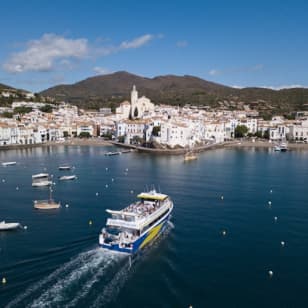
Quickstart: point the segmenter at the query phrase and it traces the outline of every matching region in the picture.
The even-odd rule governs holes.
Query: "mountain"
[[[12,90],[15,89],[7,85],[0,83],[0,91],[7,90],[8,89]]]
[[[211,82],[189,75],[182,76],[168,75],[151,78],[147,78],[135,75],[124,71],[120,71],[112,74],[97,76],[89,78],[71,85],[59,85],[48,89],[41,92],[40,95],[53,97],[57,100],[64,100],[84,108],[96,108],[106,106],[114,106],[120,102],[129,98],[132,87],[135,83],[140,96],[144,95],[148,97],[155,103],[162,103],[176,105],[184,105],[188,103],[195,105],[206,105],[212,107],[219,107],[223,109],[237,109],[247,105],[265,114],[270,114],[274,113],[283,114],[288,114],[293,111],[304,110],[308,108],[308,89],[300,88],[278,90],[274,90],[263,88],[248,88],[238,89]]]

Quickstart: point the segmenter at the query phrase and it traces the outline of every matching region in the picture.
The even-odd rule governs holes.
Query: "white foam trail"
[[[65,301],[70,302],[70,298],[66,291],[78,284],[83,278],[85,281],[84,286],[78,294],[78,298],[85,296],[89,291],[92,285],[102,276],[106,269],[110,264],[115,263],[121,258],[121,255],[109,253],[101,249],[97,248],[79,254],[72,260],[62,266],[45,278],[34,284],[30,287],[22,294],[9,303],[6,307],[8,308],[17,306],[18,305],[24,305],[25,300],[33,300],[27,307],[42,307],[58,305]],[[87,281],[87,275],[91,278]],[[37,296],[36,293],[40,293]],[[70,296],[75,296],[76,294]]]
[[[95,300],[91,306],[89,305],[90,308],[103,307],[109,303],[116,298],[122,288],[127,281],[134,273],[137,269],[137,264],[130,266],[129,259],[127,261],[107,285],[105,285],[102,291]],[[149,255],[153,250],[157,249],[163,240],[167,237],[171,230],[174,226],[171,222],[170,228],[168,227],[162,235],[144,249],[142,254],[136,259],[134,263],[139,263]]]
[[[102,291],[102,292],[95,300],[91,306],[89,306],[90,308],[103,307],[113,299],[115,299],[118,294],[128,279],[130,275],[132,275],[134,271],[129,266],[128,261],[116,274],[110,282],[106,285]]]
[[[173,229],[175,228],[174,224],[170,221],[168,221],[168,226]]]
[[[135,265],[130,268],[127,255],[106,251],[100,248],[96,248],[79,254],[73,259],[57,269],[45,278],[35,283],[31,286],[22,294],[9,303],[6,307],[9,308],[18,306],[35,308],[38,307],[76,307],[84,299],[89,295],[88,307],[100,307],[105,305],[115,299],[115,298],[129,278],[136,270]],[[164,233],[150,245],[146,248],[141,256],[141,260],[152,251],[157,248],[162,240],[169,234],[170,231],[174,226],[170,223]],[[117,271],[109,282],[100,286],[100,282],[106,274],[108,276],[112,267],[116,265]],[[98,292],[92,296],[90,291],[94,289]]]

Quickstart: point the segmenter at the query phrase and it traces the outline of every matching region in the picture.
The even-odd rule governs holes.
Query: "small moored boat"
[[[43,210],[47,210],[56,209],[60,208],[61,204],[60,202],[57,202],[53,200],[52,195],[52,188],[50,185],[50,192],[49,199],[47,200],[35,200],[34,203],[34,208],[36,209]]]
[[[64,180],[72,180],[77,179],[77,176],[75,175],[67,175],[59,177],[59,180],[63,181]]]
[[[151,242],[162,233],[164,232],[171,217],[171,213],[173,209],[173,203],[169,196],[165,194],[158,193],[154,190],[147,192],[142,192],[137,196],[140,200],[119,211],[111,210],[105,210],[113,217],[107,219],[106,228],[103,228],[101,233],[99,236],[99,245],[106,249],[131,254],[135,253]]]
[[[108,156],[119,155],[123,153],[119,151],[117,152],[106,152],[105,155]]]
[[[286,152],[288,149],[287,143],[283,142],[279,144],[274,146],[274,151]]]
[[[2,166],[11,166],[16,165],[16,162],[14,161],[10,161],[12,162],[2,162]]]
[[[52,181],[51,181],[48,173],[41,173],[32,176],[32,185],[33,187],[37,187],[48,186],[52,184]]]
[[[13,230],[18,228],[21,227],[20,223],[6,223],[5,221],[1,221],[3,222],[0,222],[0,231],[4,231]]]
[[[184,161],[187,161],[196,160],[197,158],[196,154],[195,154],[191,151],[189,152],[187,152],[184,157]]]
[[[73,168],[69,165],[62,165],[57,168],[61,171],[71,170]]]

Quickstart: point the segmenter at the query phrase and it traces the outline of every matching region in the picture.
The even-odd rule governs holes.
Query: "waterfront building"
[[[289,127],[284,124],[279,124],[274,127],[270,127],[269,130],[269,137],[271,141],[276,141],[285,140],[289,131]]]
[[[160,136],[158,137],[153,138],[153,140],[163,145],[173,148],[178,146],[183,147],[189,146],[191,143],[192,136],[191,135],[191,131],[190,127],[186,124],[172,121],[168,120],[170,121],[164,121],[161,123],[161,127]]]
[[[307,143],[308,137],[308,120],[306,117],[306,119],[302,121],[298,121],[290,126],[289,129],[289,139],[296,141],[306,141]]]
[[[77,122],[76,125],[76,132],[77,136],[80,136],[80,134],[87,133],[92,137],[93,136],[97,136],[97,134],[96,125],[94,123],[86,122]]]

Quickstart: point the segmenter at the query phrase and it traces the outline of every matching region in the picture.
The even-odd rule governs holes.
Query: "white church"
[[[134,85],[132,90],[131,93],[131,100],[130,102],[126,101],[122,102],[119,107],[116,108],[116,114],[121,115],[121,118],[131,119],[133,120],[138,119],[142,119],[145,114],[151,113],[154,109],[154,105],[147,97],[143,96],[139,98],[138,97],[138,91],[136,90],[136,86]]]

